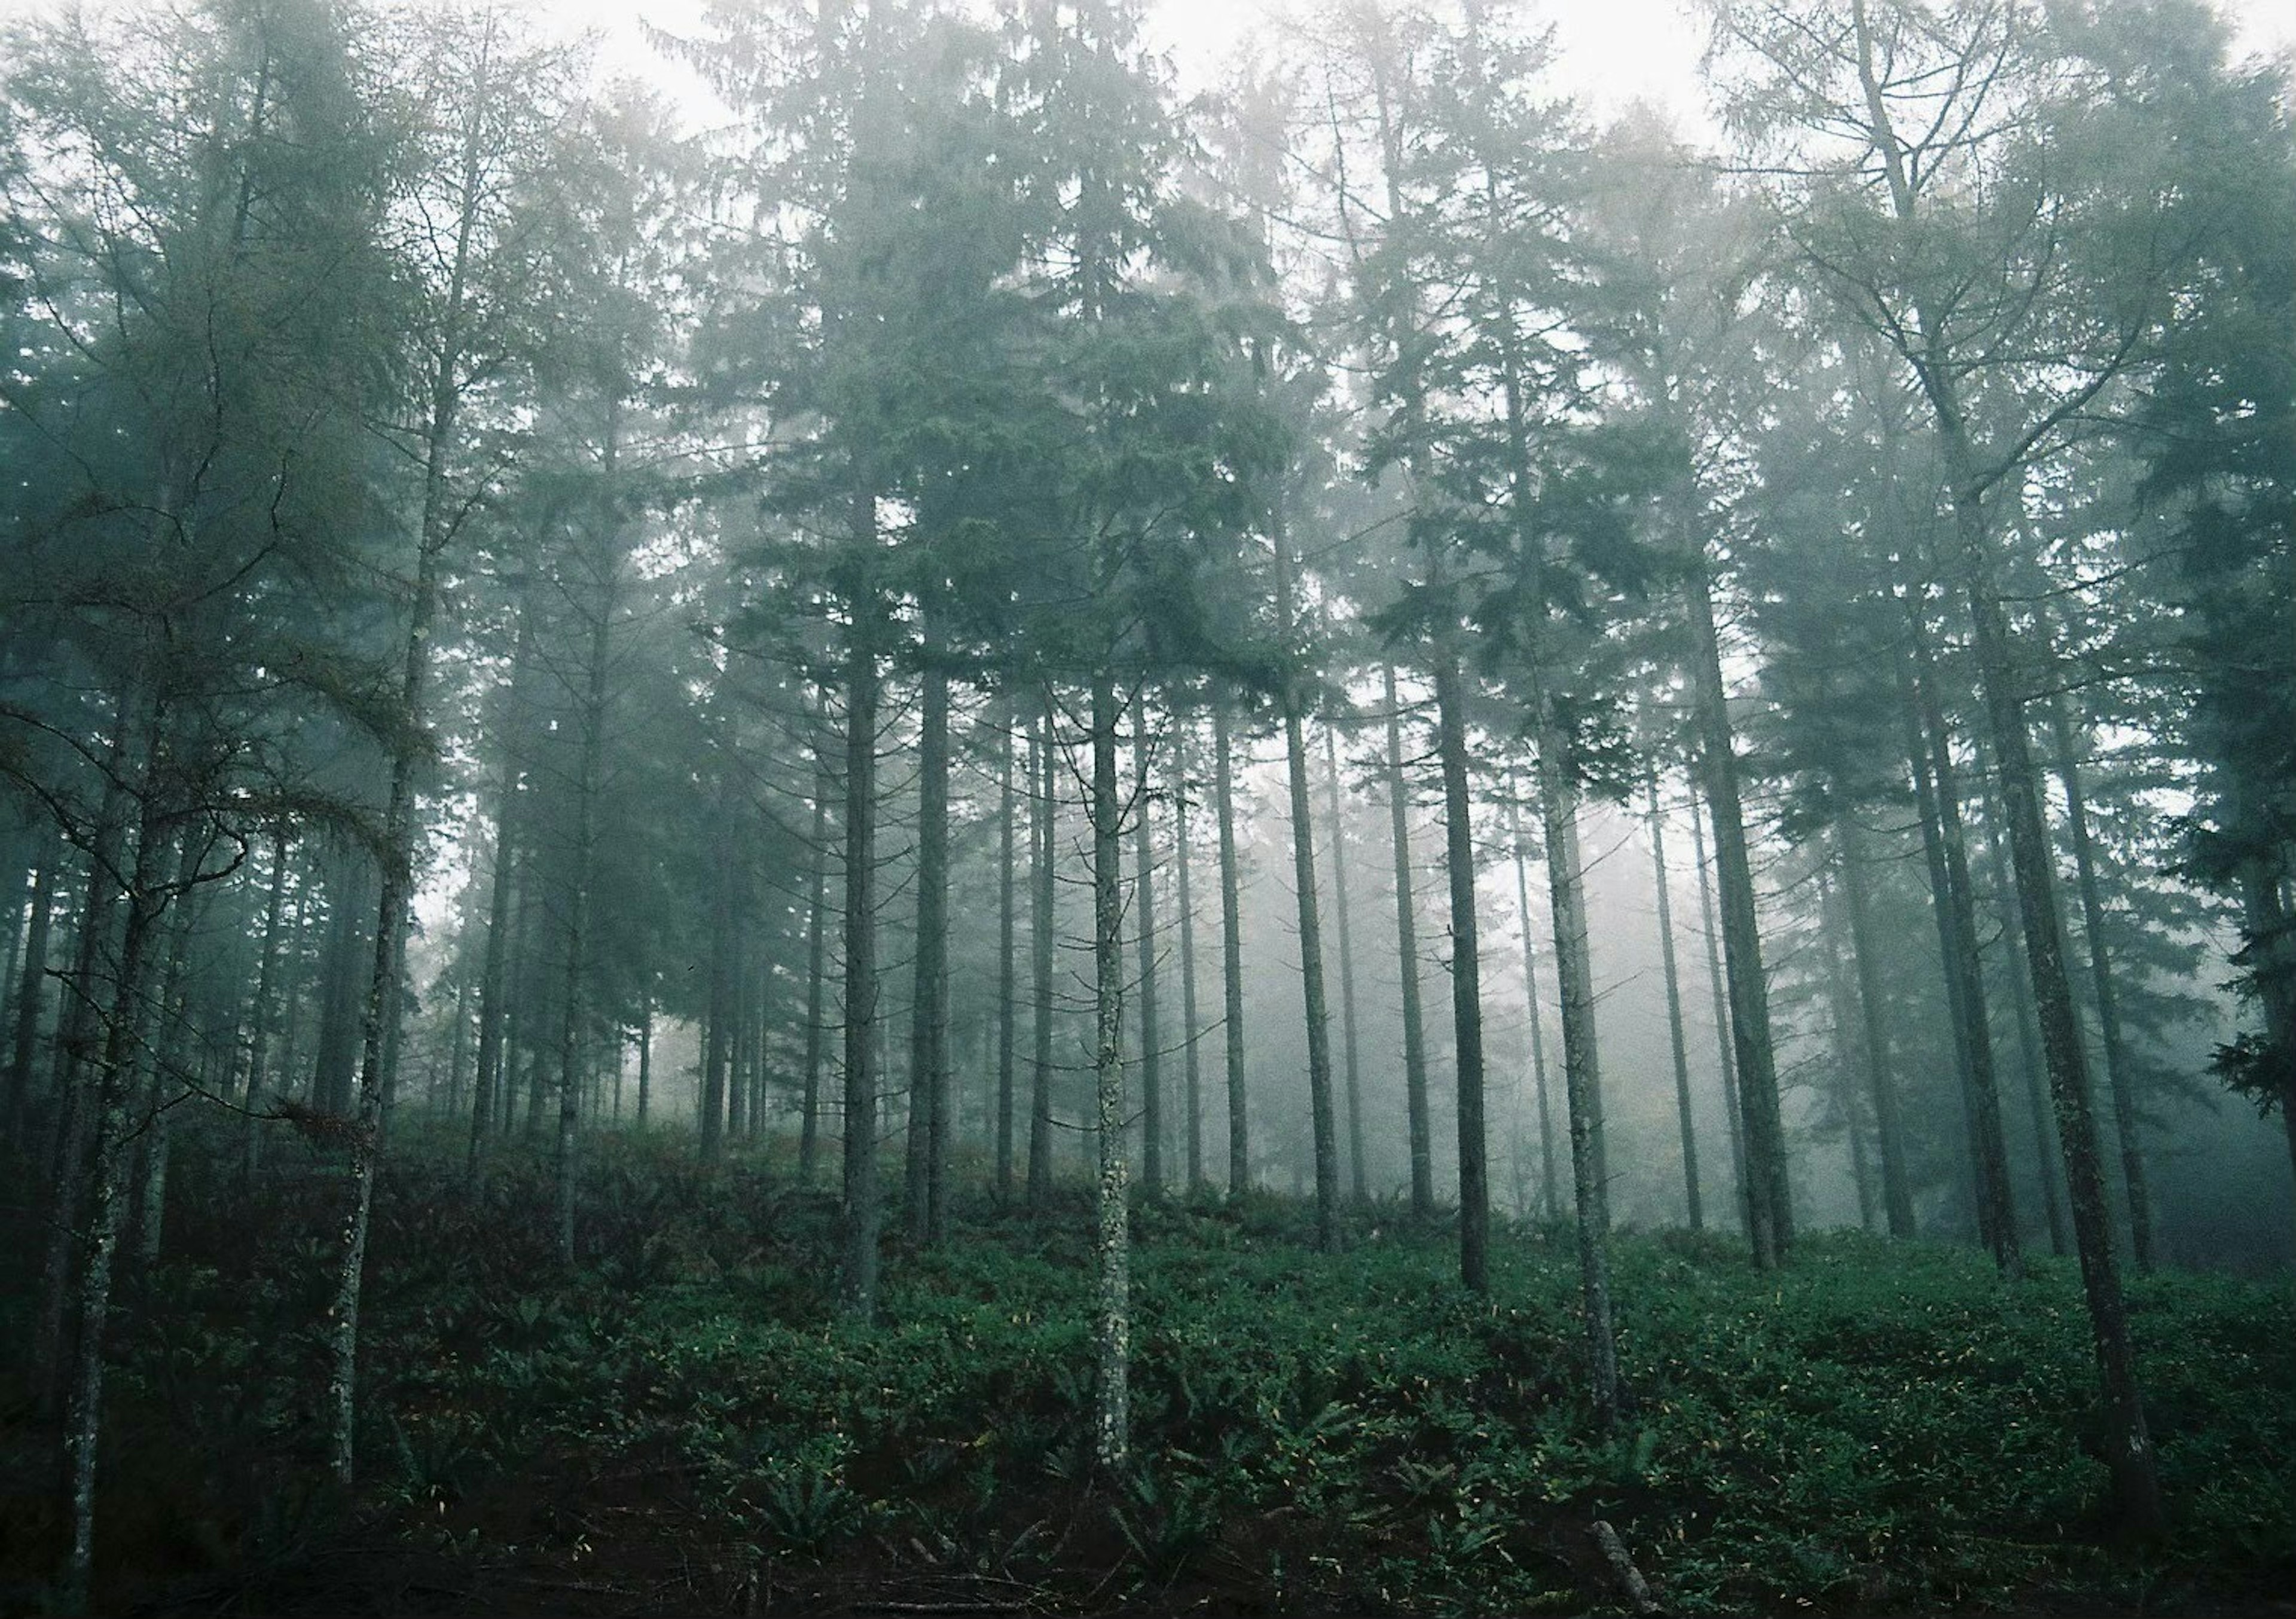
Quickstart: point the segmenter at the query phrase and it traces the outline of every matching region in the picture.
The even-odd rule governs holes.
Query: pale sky
[[[1695,73],[1701,37],[1683,0],[1546,0],[1537,9],[1554,21],[1558,33],[1561,85],[1599,115],[1613,113],[1639,98],[1691,111],[1700,102]],[[1249,33],[1280,6],[1272,0],[1151,0],[1151,36],[1173,56],[1185,81],[1199,86],[1216,81]],[[700,12],[696,0],[533,0],[536,14],[572,29],[596,28],[606,38],[603,64],[649,77],[671,70],[657,67],[639,29],[640,19],[678,32]],[[2284,54],[2296,50],[2296,6],[2288,0],[2217,0],[2218,7],[2235,19],[2235,37],[2241,50]],[[65,0],[0,0],[0,20],[50,9]],[[90,9],[138,9],[138,0],[84,0]]]

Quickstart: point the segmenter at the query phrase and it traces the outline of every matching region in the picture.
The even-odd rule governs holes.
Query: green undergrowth
[[[1566,1231],[1503,1231],[1485,1298],[1456,1287],[1450,1235],[1386,1207],[1356,1214],[1345,1253],[1312,1253],[1306,1212],[1284,1199],[1174,1199],[1136,1215],[1131,1474],[1102,1479],[1087,1468],[1091,1283],[1082,1191],[1038,1217],[964,1198],[948,1245],[918,1253],[889,1235],[879,1321],[863,1328],[835,1312],[833,1199],[794,1187],[778,1158],[696,1171],[680,1141],[603,1141],[589,1164],[582,1269],[562,1276],[549,1261],[545,1166],[513,1158],[472,1191],[447,1147],[405,1153],[377,1199],[360,1489],[345,1500],[323,1486],[317,1444],[324,1195],[280,1196],[235,1222],[185,1210],[178,1259],[127,1289],[105,1507],[116,1594],[181,1610],[841,1611],[892,1597],[1040,1611],[1529,1613],[1622,1609],[1588,1528],[1608,1519],[1672,1612],[2234,1611],[2296,1585],[2296,1327],[2286,1287],[2182,1274],[2133,1282],[2134,1321],[2174,1524],[2158,1547],[2115,1548],[2103,1521],[2091,1346],[2073,1268],[2046,1260],[2013,1286],[1970,1252],[1833,1233],[1807,1237],[1784,1272],[1757,1274],[1726,1239],[1620,1233],[1611,1246],[1628,1417],[1603,1435],[1585,1396],[1574,1251]]]

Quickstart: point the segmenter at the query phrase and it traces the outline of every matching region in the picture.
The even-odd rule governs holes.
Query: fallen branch
[[[1592,1535],[1637,1615],[1660,1615],[1661,1608],[1644,1577],[1635,1565],[1621,1539],[1611,1525],[1604,1520],[1595,1520],[1591,1526]]]

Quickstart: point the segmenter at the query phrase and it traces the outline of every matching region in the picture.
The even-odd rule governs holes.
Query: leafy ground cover
[[[1621,1361],[1634,1405],[1618,1433],[1599,1435],[1583,1395],[1569,1234],[1525,1227],[1498,1241],[1491,1294],[1477,1300],[1455,1286],[1449,1236],[1383,1207],[1357,1214],[1345,1254],[1310,1253],[1307,1212],[1284,1199],[1176,1199],[1138,1214],[1133,1476],[1099,1480],[1086,1468],[1089,1288],[1082,1192],[1038,1219],[976,1200],[944,1250],[889,1253],[882,1322],[863,1329],[834,1314],[834,1203],[764,1157],[700,1172],[679,1140],[601,1142],[583,1211],[586,1265],[563,1276],[550,1263],[542,1166],[505,1162],[473,1193],[447,1143],[408,1142],[379,1197],[361,1483],[347,1498],[326,1485],[317,1448],[329,1181],[317,1159],[248,1205],[182,1171],[169,1262],[130,1282],[121,1313],[102,1517],[105,1612],[1586,1612],[1625,1606],[1588,1531],[1610,1521],[1673,1613],[2267,1610],[2296,1586],[2296,1323],[2287,1287],[2177,1273],[2133,1284],[2136,1328],[2175,1523],[2160,1546],[2113,1548],[2098,1517],[2105,1471],[2092,1451],[2092,1351],[2069,1262],[2004,1285],[1979,1254],[1836,1233],[1808,1238],[1787,1272],[1759,1276],[1728,1239],[1621,1233],[1615,1244]],[[57,1527],[19,1363],[38,1246],[20,1230],[6,1243],[0,1571],[9,1607],[37,1608]]]

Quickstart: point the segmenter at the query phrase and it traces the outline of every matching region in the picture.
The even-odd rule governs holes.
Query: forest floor
[[[1504,1230],[1487,1298],[1457,1288],[1450,1234],[1387,1206],[1356,1213],[1345,1254],[1309,1252],[1308,1211],[1281,1198],[1172,1199],[1137,1214],[1132,1412],[1137,1472],[1114,1486],[1086,1470],[1090,1272],[1082,1188],[1039,1219],[962,1198],[953,1240],[931,1253],[888,1244],[880,1324],[863,1330],[834,1314],[834,1198],[796,1187],[777,1153],[699,1171],[682,1136],[603,1141],[589,1156],[578,1272],[550,1263],[545,1166],[513,1155],[472,1191],[452,1145],[406,1131],[379,1194],[369,1292],[360,1486],[347,1497],[326,1484],[321,1452],[322,1317],[339,1188],[315,1149],[290,1149],[259,1198],[240,1201],[192,1140],[179,1146],[164,1263],[123,1278],[99,1517],[99,1611],[180,1614],[1513,1614],[1628,1610],[1589,1531],[1611,1522],[1669,1613],[2296,1613],[2296,1304],[2287,1285],[2177,1273],[2133,1282],[2134,1321],[2173,1525],[2157,1547],[2115,1548],[2102,1522],[2091,1348],[2072,1265],[2046,1258],[2011,1285],[1972,1252],[1832,1233],[1805,1239],[1786,1271],[1759,1275],[1727,1238],[1620,1233],[1613,1244],[1621,1363],[1635,1403],[1615,1435],[1598,1435],[1583,1392],[1573,1247],[1566,1230]],[[41,1245],[34,1214],[12,1198],[0,1222],[0,1610],[37,1611],[58,1546],[50,1440],[31,1420],[22,1362]]]

